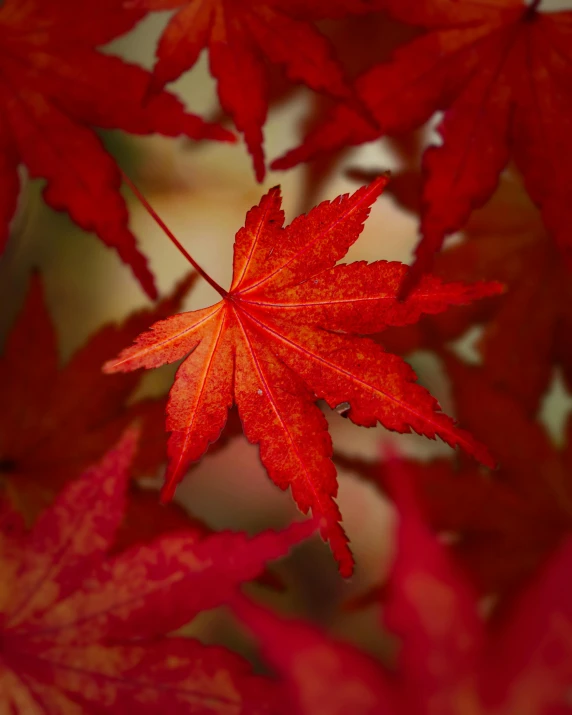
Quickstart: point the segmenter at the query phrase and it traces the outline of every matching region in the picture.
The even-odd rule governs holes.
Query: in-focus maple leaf
[[[103,369],[110,372],[149,368],[186,358],[178,370],[168,403],[169,460],[163,497],[169,499],[192,462],[199,459],[223,429],[229,407],[236,403],[247,439],[260,445],[260,457],[272,480],[283,489],[289,486],[300,509],[321,518],[322,536],[330,542],[343,574],[351,573],[353,562],[334,499],[337,491],[336,472],[331,460],[332,448],[325,418],[315,402],[323,398],[331,408],[349,402],[347,417],[360,426],[375,426],[378,422],[401,433],[412,431],[459,446],[489,464],[489,453],[443,413],[429,393],[414,382],[416,378],[409,365],[363,336],[389,325],[414,323],[422,313],[432,313],[499,291],[499,284],[447,284],[428,276],[404,303],[396,297],[407,270],[403,264],[384,262],[335,265],[358,238],[371,206],[388,181],[382,176],[368,187],[323,203],[285,228],[279,189],[274,187],[247,215],[246,224],[235,237],[233,281],[229,293],[205,276],[218,290],[223,300],[208,308],[178,315],[159,322]]]
[[[260,641],[264,655],[282,678],[293,715],[312,715],[320,711],[332,715],[458,715],[463,712],[478,715],[551,715],[569,712],[568,696],[572,669],[572,642],[569,635],[572,624],[572,541],[568,540],[519,598],[505,622],[490,625],[479,614],[479,600],[461,576],[446,549],[421,519],[406,465],[392,465],[391,488],[399,513],[396,555],[386,591],[383,613],[385,625],[402,640],[396,662],[390,671],[374,663],[372,659],[353,646],[334,641],[310,624],[286,619],[241,598],[234,601],[235,612]]]
[[[176,288],[173,293],[150,310],[142,310],[131,315],[120,325],[109,325],[102,328],[61,367],[59,358],[56,333],[45,303],[41,280],[37,274],[33,276],[25,303],[6,341],[0,360],[0,392],[2,396],[0,415],[0,485],[6,490],[12,504],[30,523],[68,480],[78,476],[89,464],[99,459],[117,440],[127,425],[137,420],[142,430],[142,446],[135,459],[132,472],[135,477],[154,475],[166,458],[166,440],[162,437],[166,398],[129,402],[140,382],[140,375],[102,378],[101,363],[115,354],[119,348],[157,320],[178,309],[194,282],[197,274],[189,274]],[[161,508],[148,492],[133,486],[126,520],[120,532],[120,541],[123,546],[164,529],[190,524],[190,519],[177,504]]]
[[[5,510],[0,521],[0,559],[3,577],[0,591],[1,637],[0,687],[2,708],[14,714],[130,712],[155,713],[239,714],[276,712],[273,684],[250,674],[248,664],[222,647],[209,647],[190,639],[165,637],[167,633],[183,625],[202,610],[227,602],[242,582],[259,574],[267,560],[283,556],[289,548],[311,533],[312,523],[296,524],[281,532],[265,532],[254,537],[225,532],[202,539],[195,538],[187,531],[164,536],[145,546],[138,546],[110,559],[106,555],[124,512],[130,462],[135,448],[135,433],[131,430],[101,462],[65,487],[52,506],[41,515],[29,535],[17,530]]]
[[[96,48],[132,28],[142,18],[143,12],[123,9],[119,0],[83,4],[79,13],[77,4],[68,0],[54,0],[48,3],[37,0],[6,0],[0,8],[0,71],[2,78],[0,95],[0,253],[7,241],[9,223],[15,211],[19,190],[18,167],[24,163],[30,176],[46,180],[44,198],[53,209],[66,211],[82,229],[95,232],[107,246],[113,247],[130,267],[146,292],[152,297],[156,296],[154,278],[129,229],[127,207],[120,193],[121,172],[91,128],[119,129],[136,134],[160,133],[170,136],[232,140],[232,135],[222,128],[209,125],[196,116],[185,112],[182,104],[175,96],[161,91],[147,103],[142,103],[150,76],[146,70],[110,55],[99,52]]]
[[[567,178],[571,171],[572,143],[572,11],[543,13],[540,0],[527,4],[520,0],[474,3],[445,0],[386,0],[384,5],[396,18],[428,29],[427,33],[400,48],[391,61],[371,68],[356,83],[357,92],[379,124],[377,129],[346,105],[338,105],[323,124],[313,129],[303,145],[275,161],[271,167],[283,169],[343,146],[364,143],[383,135],[407,131],[423,124],[439,109],[445,115],[438,129],[443,144],[429,147],[423,159],[424,182],[422,201],[421,242],[417,249],[417,264],[408,281],[409,288],[430,265],[434,252],[440,248],[445,236],[461,229],[472,209],[482,205],[493,193],[500,173],[512,153],[530,195],[540,209],[545,224],[555,240],[567,264],[572,266],[572,251],[568,228],[572,221]]]
[[[217,79],[218,95],[222,108],[232,117],[237,128],[244,136],[259,182],[263,179],[265,171],[262,128],[268,112],[267,62],[283,66],[290,81],[302,83],[314,90],[351,101],[353,94],[328,38],[319,31],[312,20],[368,11],[373,3],[342,0],[335,2],[316,0],[295,4],[287,0],[234,0],[230,3],[223,0],[131,0],[127,5],[150,10],[178,9],[165,28],[156,50],[157,59],[150,88],[151,96],[195,64],[203,49],[208,48],[211,74]]]

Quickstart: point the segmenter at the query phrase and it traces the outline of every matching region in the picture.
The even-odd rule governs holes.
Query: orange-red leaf
[[[305,514],[310,508],[321,521],[322,536],[330,542],[343,574],[352,573],[352,559],[335,500],[337,484],[326,420],[315,403],[323,398],[331,408],[349,401],[348,417],[358,425],[373,426],[379,422],[399,432],[417,432],[461,447],[490,464],[488,451],[446,417],[430,394],[416,383],[412,368],[362,335],[390,325],[413,322],[424,312],[432,313],[499,291],[499,284],[446,284],[429,277],[403,304],[396,298],[407,268],[397,263],[335,265],[359,236],[371,205],[388,181],[384,176],[353,194],[323,203],[285,227],[278,188],[272,189],[247,215],[245,226],[236,235],[232,288],[217,305],[160,321],[104,368],[109,372],[148,368],[186,358],[179,368],[168,406],[169,460],[164,495],[168,499],[190,466],[221,433],[229,406],[236,402],[246,437],[260,446],[260,456],[272,480],[283,489],[289,486],[298,505]]]

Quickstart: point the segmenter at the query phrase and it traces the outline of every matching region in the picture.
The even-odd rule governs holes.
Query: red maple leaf
[[[568,696],[572,669],[572,644],[569,633],[572,626],[572,541],[568,540],[551,558],[536,579],[524,591],[503,623],[489,624],[480,616],[480,602],[453,562],[445,546],[440,543],[421,518],[407,467],[392,465],[390,482],[399,514],[396,556],[387,586],[383,612],[384,624],[401,639],[396,662],[390,671],[353,646],[333,640],[311,624],[281,617],[241,597],[233,602],[238,616],[260,640],[263,653],[282,678],[292,715],[313,715],[317,712],[339,715],[457,715],[461,713],[508,715],[519,713],[551,715],[569,712]]]
[[[330,42],[350,81],[374,63],[388,59],[398,45],[420,33],[417,29],[394,19],[386,12],[370,12],[344,16],[342,20],[333,17],[333,3],[329,3],[328,12],[333,19],[320,22],[320,29]],[[303,173],[299,193],[298,213],[308,213],[322,195],[325,184],[339,160],[350,148],[344,147],[323,157],[321,161],[314,161],[307,164]],[[267,64],[266,96],[269,111],[278,110],[298,92],[298,88],[282,73],[280,65]],[[310,98],[309,108],[301,120],[302,131],[309,131],[313,126],[321,123],[336,100],[328,95],[315,93]],[[211,122],[219,124],[229,120],[229,114],[220,107],[208,116]],[[200,149],[201,144],[188,140],[188,149],[195,148]],[[301,14],[307,16],[310,8],[307,2]],[[358,13],[359,7],[357,2],[352,4],[352,12]],[[363,9],[369,8],[373,10],[376,3],[366,3]],[[289,11],[293,10],[293,2],[288,2]],[[359,184],[370,183],[371,178]]]
[[[264,713],[277,711],[273,683],[253,676],[247,664],[225,648],[209,647],[191,639],[166,637],[167,633],[190,621],[197,613],[227,601],[241,583],[259,574],[267,560],[279,557],[310,533],[311,523],[297,524],[282,532],[265,532],[252,538],[228,531],[199,540],[187,531],[164,536],[145,546],[137,546],[112,558],[106,556],[124,512],[130,460],[135,449],[135,434],[129,431],[117,447],[63,490],[52,507],[42,514],[29,535],[23,532],[8,510],[0,521],[0,557],[3,579],[0,595],[0,687],[3,706],[13,714],[29,715],[42,712],[99,713],[104,712],[179,713]]]
[[[217,82],[219,100],[223,109],[232,117],[237,128],[243,134],[254,164],[257,180],[262,181],[265,173],[262,127],[268,113],[267,63],[282,65],[290,81],[301,82],[312,89],[332,96],[352,100],[353,94],[330,42],[311,21],[317,19],[340,17],[351,12],[367,12],[374,5],[366,0],[337,0],[333,2],[321,0],[294,3],[289,0],[235,0],[231,3],[220,0],[132,0],[128,5],[149,10],[177,9],[165,28],[156,50],[157,59],[150,88],[151,96],[195,64],[202,50],[208,47],[210,70]]]
[[[142,430],[142,445],[135,459],[132,472],[135,477],[152,476],[166,459],[166,446],[162,427],[166,402],[164,398],[142,400],[128,404],[140,382],[141,375],[124,375],[105,379],[101,374],[101,363],[115,354],[120,347],[158,319],[178,309],[194,282],[196,274],[191,274],[180,283],[171,296],[163,300],[152,310],[142,310],[130,316],[120,325],[109,325],[102,328],[61,367],[56,332],[46,307],[40,277],[34,276],[24,305],[6,341],[4,352],[0,357],[0,392],[2,396],[0,415],[0,484],[6,491],[13,505],[30,524],[67,481],[78,476],[88,465],[98,460],[117,440],[127,425],[138,419]],[[120,531],[118,547],[169,529],[191,524],[189,516],[174,503],[165,509],[158,505],[156,495],[132,484],[128,514]]]
[[[422,125],[438,110],[445,113],[439,128],[443,144],[429,147],[423,159],[424,185],[422,199],[421,242],[417,248],[417,270],[409,276],[409,287],[431,263],[434,252],[440,248],[445,236],[462,228],[472,209],[483,204],[492,194],[511,153],[522,175],[528,192],[540,209],[545,224],[553,236],[568,265],[572,265],[572,252],[568,229],[572,219],[567,183],[572,153],[572,134],[569,118],[572,114],[572,12],[540,13],[541,1],[526,5],[520,0],[472,3],[449,0],[386,0],[385,6],[400,20],[429,29],[427,33],[400,48],[390,62],[373,67],[357,81],[356,90],[379,124],[376,129],[346,104],[336,107],[325,122],[314,129],[302,145],[274,162],[271,167],[283,169],[346,145],[365,143],[384,134],[400,133]]]
[[[346,18],[343,23],[335,23],[330,35],[338,56],[342,61],[352,81],[374,63],[387,60],[399,45],[419,34],[416,28],[396,20],[384,11]],[[352,151],[352,147],[344,146],[321,155],[305,165],[300,193],[299,213],[307,213],[324,193],[324,187],[345,155]],[[305,134],[311,132],[314,127],[320,127],[328,117],[336,100],[324,95],[315,95],[308,111],[300,124],[300,131]],[[391,151],[400,156],[404,150],[408,153],[411,144],[418,141],[418,137],[410,134],[390,138]],[[369,183],[384,171],[381,170],[360,181],[360,185]],[[391,186],[396,181],[392,172]]]
[[[521,584],[572,529],[572,490],[569,477],[572,464],[572,422],[569,426],[567,443],[562,447],[555,446],[543,425],[537,420],[530,418],[519,399],[492,385],[486,370],[466,365],[451,355],[447,355],[445,364],[452,386],[458,416],[477,437],[485,441],[499,461],[501,469],[489,475],[465,465],[456,470],[452,462],[436,464],[431,475],[418,471],[430,517],[436,526],[456,534],[454,549],[480,590],[500,592]]]
[[[73,220],[86,231],[93,231],[129,265],[145,290],[152,297],[156,296],[154,279],[128,227],[127,207],[120,193],[121,172],[91,128],[120,129],[136,134],[160,133],[170,136],[232,140],[232,135],[222,128],[209,125],[194,115],[186,113],[182,104],[176,97],[166,92],[157,93],[146,105],[142,102],[150,76],[146,70],[95,49],[131,28],[144,15],[139,11],[122,9],[120,0],[111,0],[83,5],[80,13],[75,2],[64,0],[43,3],[38,0],[5,0],[0,9],[0,72],[0,95],[0,253],[4,248],[8,235],[9,223],[15,212],[19,189],[18,166],[24,163],[30,176],[46,180],[44,199],[54,209],[67,211]]]
[[[364,262],[335,266],[359,236],[370,207],[388,181],[383,176],[369,186],[320,205],[285,228],[279,188],[271,189],[247,215],[245,227],[236,234],[233,281],[229,293],[205,276],[222,296],[222,300],[209,308],[176,315],[158,323],[103,369],[110,372],[149,368],[186,358],[179,368],[168,404],[169,460],[163,497],[169,499],[192,462],[199,459],[221,432],[230,406],[236,403],[247,439],[260,445],[260,457],[273,481],[284,490],[289,486],[300,509],[320,517],[322,534],[331,544],[343,575],[351,573],[353,562],[334,499],[337,491],[336,472],[331,460],[332,448],[325,417],[315,403],[322,398],[332,408],[348,402],[347,417],[360,426],[375,426],[378,422],[398,432],[415,432],[460,446],[486,463],[491,463],[487,450],[442,413],[435,399],[417,383],[411,367],[362,335],[381,330],[383,326],[414,323],[422,313],[435,313],[499,291],[499,284],[447,284],[428,276],[404,303],[396,297],[407,270],[403,264],[380,261],[369,265]]]
[[[480,316],[483,332],[477,345],[488,380],[495,386],[507,391],[523,405],[530,415],[535,415],[548,388],[556,367],[560,369],[569,386],[572,386],[572,280],[559,252],[545,231],[538,212],[523,190],[521,184],[509,175],[504,177],[496,195],[483,210],[475,212],[468,225],[467,241],[448,252],[447,265],[440,269],[454,280],[471,280],[470,275],[502,281],[507,287],[505,294],[489,306],[488,314]],[[527,355],[525,360],[518,358]]]

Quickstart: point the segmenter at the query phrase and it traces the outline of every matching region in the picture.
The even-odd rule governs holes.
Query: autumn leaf
[[[572,529],[572,492],[570,476],[572,442],[568,440],[564,447],[556,447],[540,420],[530,418],[519,399],[492,385],[484,369],[466,365],[447,353],[445,365],[452,384],[457,416],[479,438],[485,441],[500,462],[500,469],[490,476],[464,466],[457,474],[450,463],[448,470],[442,467],[440,481],[426,479],[422,481],[434,517],[439,517],[439,526],[457,534],[457,542],[453,547],[480,589],[498,592],[519,586]],[[457,507],[457,517],[444,501],[451,507],[456,496],[458,505],[471,498],[473,507]],[[480,492],[480,500],[474,497]]]
[[[378,12],[346,18],[343,23],[333,23],[333,27],[329,34],[335,46],[337,55],[342,61],[351,80],[353,80],[374,63],[387,60],[399,45],[415,36],[419,32],[410,25],[397,21],[385,12]],[[326,152],[305,165],[300,193],[299,213],[305,213],[310,210],[324,193],[324,188],[345,156],[352,151],[352,146],[344,146],[326,154]],[[314,127],[320,127],[328,117],[335,100],[323,95],[315,95],[309,109],[300,123],[300,133],[310,133]],[[409,137],[393,138],[391,149],[396,149],[399,156],[399,149],[396,145],[408,141]],[[359,181],[360,185],[369,183],[384,171],[376,172],[364,180]],[[390,186],[396,181],[393,172]]]
[[[9,223],[15,212],[20,186],[18,170],[22,163],[31,177],[45,179],[44,197],[48,205],[57,210],[65,210],[82,229],[94,232],[127,263],[149,296],[156,297],[154,279],[129,227],[127,207],[120,193],[121,172],[91,127],[119,129],[135,134],[159,134],[231,141],[233,136],[222,128],[209,125],[196,116],[185,112],[182,104],[174,95],[160,91],[146,104],[142,102],[150,77],[148,72],[111,55],[99,52],[96,48],[132,28],[144,16],[141,11],[123,9],[119,0],[111,0],[83,5],[80,13],[76,3],[66,0],[44,3],[37,0],[6,0],[0,8],[0,36],[3,49],[0,58],[0,70],[3,80],[0,92],[0,253],[8,239]]]
[[[233,283],[229,292],[217,287],[223,299],[209,308],[176,315],[158,323],[103,368],[108,372],[149,368],[186,358],[179,368],[168,403],[169,461],[162,498],[169,499],[192,462],[201,458],[210,443],[216,440],[224,425],[229,407],[236,403],[247,439],[260,445],[260,457],[272,480],[283,489],[289,486],[300,509],[305,513],[310,509],[321,521],[322,536],[330,542],[344,576],[352,572],[352,559],[335,501],[337,483],[326,419],[315,403],[321,398],[332,408],[348,402],[347,417],[358,425],[373,426],[379,423],[398,432],[415,432],[459,446],[489,464],[488,451],[441,412],[437,402],[418,384],[411,368],[399,358],[389,354],[362,335],[381,330],[383,326],[413,323],[424,313],[435,313],[499,291],[499,284],[447,284],[428,276],[406,302],[397,301],[397,294],[408,267],[383,261],[334,266],[359,236],[371,205],[388,181],[383,176],[369,186],[320,205],[285,228],[279,189],[274,187],[247,215],[245,227],[236,234]]]
[[[105,557],[124,513],[129,464],[135,449],[135,434],[131,431],[94,467],[66,486],[51,507],[41,515],[30,534],[24,534],[5,510],[0,521],[0,556],[3,578],[0,596],[2,658],[0,676],[3,705],[13,713],[29,715],[42,712],[92,713],[137,711],[144,713],[264,713],[277,711],[273,684],[251,674],[247,664],[224,648],[206,646],[192,639],[166,637],[167,633],[186,623],[200,611],[226,602],[241,583],[259,574],[268,560],[284,555],[289,548],[311,533],[312,523],[296,524],[282,532],[266,532],[254,537],[225,532],[199,540],[187,531],[161,537],[148,545],[135,547],[112,558]]]
[[[567,540],[522,593],[505,622],[490,625],[480,614],[479,601],[444,547],[422,520],[408,468],[395,462],[390,467],[389,481],[399,514],[396,555],[385,592],[383,620],[389,631],[400,639],[396,662],[387,669],[352,645],[334,640],[313,625],[281,617],[240,596],[232,602],[235,612],[260,642],[263,654],[282,679],[293,715],[313,715],[321,710],[331,715],[417,715],[470,713],[476,715],[513,715],[517,713],[565,713],[572,671],[572,645],[570,641],[572,572],[572,541]]]
[[[508,620],[499,628],[487,627],[479,611],[479,601],[452,561],[446,547],[439,543],[422,518],[412,480],[396,460],[388,473],[388,483],[399,513],[397,557],[390,576],[389,595],[384,611],[384,620],[390,630],[400,636],[403,642],[399,666],[404,673],[403,685],[413,704],[418,697],[425,705],[411,711],[456,713],[474,703],[476,712],[489,713],[550,712],[564,700],[572,668],[572,648],[564,626],[572,620],[569,598],[571,583],[572,542],[568,541],[561,551],[548,560],[542,573],[523,591]]]
[[[164,299],[152,310],[142,310],[133,314],[120,325],[108,325],[100,329],[62,366],[60,362],[56,332],[46,306],[41,279],[37,274],[33,276],[25,303],[7,338],[0,360],[0,392],[2,396],[0,415],[0,483],[15,508],[31,523],[67,481],[76,477],[90,464],[98,460],[119,438],[124,429],[137,420],[142,430],[141,447],[134,461],[132,472],[134,477],[153,476],[166,459],[166,441],[163,437],[165,398],[130,401],[142,379],[140,375],[127,375],[104,378],[101,374],[101,363],[115,354],[120,347],[154,322],[178,309],[195,281],[196,274],[188,274],[169,297]],[[165,530],[194,524],[187,513],[175,504],[163,508],[158,504],[156,493],[131,485],[127,517],[119,532],[118,546],[125,546]]]
[[[572,253],[568,227],[572,220],[567,186],[572,152],[572,132],[568,118],[572,115],[572,13],[568,11],[544,13],[541,0],[526,4],[520,0],[502,0],[492,3],[462,3],[445,0],[422,2],[415,0],[386,0],[385,7],[398,19],[428,29],[425,34],[400,48],[391,61],[377,65],[361,76],[355,88],[379,124],[376,129],[346,104],[340,104],[320,126],[314,128],[302,145],[271,164],[274,169],[284,169],[324,153],[369,141],[386,134],[403,133],[424,124],[437,110],[445,113],[438,129],[442,142],[432,145],[423,156],[422,237],[416,253],[418,262],[407,283],[410,289],[423,270],[430,267],[434,252],[441,248],[444,237],[462,228],[472,210],[484,204],[491,195],[511,154],[522,176],[528,193],[541,210],[542,218],[568,266],[572,265]]]
[[[341,63],[350,82],[374,63],[388,59],[395,48],[404,41],[418,34],[416,28],[391,18],[386,12],[374,12],[377,2],[366,1],[362,9],[357,2],[352,3],[351,12],[356,15],[346,15],[341,19],[334,16],[334,5],[330,2],[327,9],[331,19],[320,22],[320,30],[332,45],[335,55]],[[324,193],[324,187],[341,157],[352,148],[345,147],[316,161],[307,164],[302,175],[302,183],[299,193],[298,213],[307,213]],[[289,80],[279,64],[267,64],[266,96],[269,112],[278,111],[295,96],[300,89]],[[321,124],[335,99],[329,95],[314,93],[309,98],[309,108],[300,121],[301,131],[307,132],[315,125]],[[219,106],[209,117],[211,122],[219,124],[229,120],[229,114]],[[306,18],[311,10],[311,6],[305,1],[299,15]],[[201,145],[189,140],[186,144],[189,149],[200,149]],[[293,11],[294,3],[288,2],[288,11]],[[359,184],[371,182],[371,178]],[[342,4],[347,4],[346,0],[342,0]]]
[[[447,261],[437,268],[440,274],[455,280],[471,280],[471,275],[498,280],[507,286],[505,294],[493,302],[486,313],[479,316],[466,314],[466,328],[477,322],[483,326],[483,332],[476,345],[489,381],[496,387],[509,393],[519,401],[531,416],[535,415],[548,388],[555,368],[559,368],[568,384],[572,386],[572,351],[568,337],[572,328],[572,284],[569,273],[553,243],[547,235],[537,211],[524,192],[520,183],[510,176],[505,176],[496,195],[484,209],[475,213],[467,226],[467,241],[444,252],[443,258]]]
[[[156,61],[150,91],[151,96],[194,65],[203,49],[208,48],[210,72],[217,81],[218,95],[222,108],[232,117],[237,128],[243,135],[252,158],[257,179],[262,182],[265,172],[262,129],[268,112],[268,75],[266,64],[279,65],[284,68],[289,80],[335,97],[352,100],[353,94],[328,38],[311,21],[371,10],[372,3],[352,0],[338,0],[334,3],[321,0],[294,4],[288,0],[236,0],[230,4],[222,0],[135,0],[128,5],[147,10],[177,9],[170,19],[159,41],[156,51]]]
[[[319,712],[328,715],[394,715],[402,712],[399,707],[399,694],[387,675],[373,657],[351,645],[331,638],[310,623],[283,617],[246,599],[234,602],[234,609],[241,622],[252,631],[261,644],[262,654],[268,663],[279,675],[284,688],[288,712],[294,715],[314,715]]]
[[[536,413],[553,377],[555,368],[559,368],[568,385],[572,385],[572,348],[569,337],[572,326],[572,283],[568,269],[543,226],[538,212],[524,192],[521,184],[508,175],[502,182],[497,193],[489,205],[474,214],[469,224],[468,241],[449,254],[447,274],[456,280],[470,280],[470,274],[502,281],[508,288],[491,313],[482,320],[483,332],[476,345],[489,381],[496,387],[507,391],[519,401],[532,417]],[[518,359],[525,354],[526,360]]]

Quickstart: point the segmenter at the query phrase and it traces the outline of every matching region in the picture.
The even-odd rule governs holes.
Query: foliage
[[[399,432],[413,431],[457,445],[491,465],[487,451],[441,413],[435,400],[414,382],[416,377],[407,364],[359,335],[380,331],[385,326],[412,323],[423,313],[434,313],[498,291],[498,284],[445,284],[429,277],[402,303],[396,297],[406,269],[402,264],[384,262],[335,265],[360,234],[369,206],[387,183],[384,177],[352,195],[323,203],[285,228],[279,191],[273,188],[248,215],[245,226],[236,235],[233,280],[229,293],[221,289],[222,301],[209,308],[175,316],[156,324],[118,357],[103,367],[109,372],[157,366],[186,357],[178,371],[167,409],[167,429],[171,432],[164,498],[170,498],[187,469],[221,433],[231,403],[237,404],[244,431],[250,441],[260,445],[261,459],[272,479],[282,488],[290,485],[296,502],[305,514],[309,508],[322,520],[322,534],[330,543],[344,575],[352,574],[352,557],[346,545],[347,538],[338,523],[341,515],[333,501],[337,490],[326,421],[314,402],[322,397],[331,408],[348,402],[346,416],[358,425],[371,426],[378,422]]]
[[[307,525],[296,525],[281,533],[268,532],[248,541],[242,534],[221,533],[201,540],[187,531],[165,535],[146,546],[138,545],[112,558],[105,558],[124,512],[129,465],[135,450],[135,434],[131,432],[96,465],[68,485],[27,534],[23,532],[21,522],[8,507],[2,513],[2,690],[3,706],[20,713],[102,710],[120,712],[135,706],[141,712],[267,712],[272,706],[271,683],[256,682],[245,663],[223,649],[205,647],[196,640],[164,636],[203,610],[225,601],[236,586],[257,573],[268,559],[279,556],[309,532]]]
[[[292,714],[309,715],[320,711],[364,715],[436,713],[451,714],[462,712],[480,713],[567,712],[565,704],[572,672],[572,646],[567,629],[561,626],[570,622],[570,602],[572,546],[570,539],[555,552],[543,571],[524,589],[509,619],[500,627],[488,626],[480,615],[477,597],[460,575],[446,550],[421,518],[414,491],[415,472],[395,460],[387,465],[386,477],[398,510],[397,554],[389,576],[383,612],[383,623],[401,638],[396,673],[391,673],[354,647],[332,640],[306,623],[283,619],[242,598],[235,601],[235,610],[260,640],[265,657],[284,675]]]
[[[137,242],[121,187],[124,183],[194,270],[156,304],[99,329],[62,365],[57,324],[44,295],[44,277],[32,271],[23,306],[5,336],[0,362],[0,562],[0,712],[60,715],[103,712],[267,714],[569,714],[572,671],[571,421],[557,438],[543,419],[543,406],[558,374],[561,399],[572,379],[569,180],[572,161],[572,9],[548,12],[541,0],[106,0],[81,6],[71,0],[5,0],[0,9],[0,271],[9,266],[11,248],[26,249],[14,226],[26,177],[44,180],[43,200],[116,251],[150,299],[157,299],[156,278]],[[270,164],[275,170],[305,163],[300,215],[286,225],[279,186],[266,191],[235,236],[232,285],[226,290],[193,257],[101,142],[99,129],[233,143],[229,122],[244,139],[259,182],[266,174],[263,134],[267,116],[295,96],[294,84],[313,90],[302,124],[303,142]],[[257,447],[263,469],[311,520],[251,535],[208,527],[199,503],[196,514],[171,501],[179,484],[208,451],[226,455],[229,441],[242,435]],[[336,614],[337,624],[372,616],[364,605],[381,602],[383,618],[347,643],[304,617],[289,618],[257,600],[285,600],[294,611],[324,573],[316,555],[288,563],[284,582],[267,571],[267,565],[318,530],[338,561],[334,592],[349,593],[347,577],[357,570],[352,616]],[[388,500],[398,515],[390,573],[365,584],[343,527],[336,466],[375,486],[367,498]],[[375,201],[384,191],[419,224],[420,238],[412,268],[395,260],[341,262],[358,239]],[[331,411],[357,426],[421,435],[459,449],[424,460],[399,455],[406,438],[392,435],[377,461],[333,447],[328,421]],[[166,86],[194,67],[205,49],[221,109],[210,122],[196,116]],[[362,184],[354,193],[319,202],[350,148],[382,138],[396,161],[397,172],[354,165],[348,174]],[[164,9],[173,11],[156,43],[153,69],[125,61],[105,46]],[[255,657],[227,622],[221,646],[196,638],[204,611],[226,604],[261,645],[258,675],[243,656]],[[438,359],[453,400],[444,412],[433,394],[445,394],[437,382],[429,392],[406,360],[419,350]],[[169,396],[145,397],[143,369],[179,362]],[[184,305],[198,281],[206,281],[221,297],[210,307]],[[312,609],[326,623],[336,605],[324,586]],[[228,489],[249,491],[236,481],[230,457],[221,471]],[[167,466],[161,496],[149,481]]]

